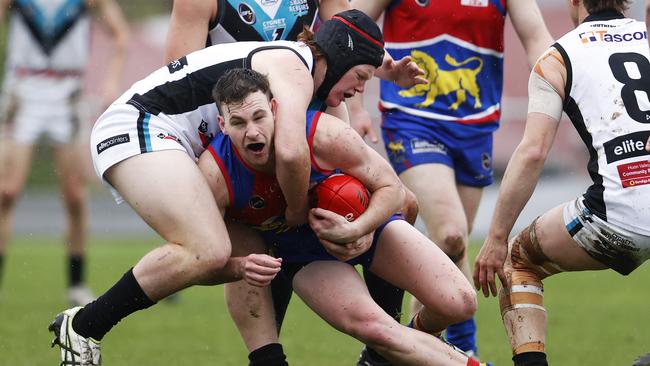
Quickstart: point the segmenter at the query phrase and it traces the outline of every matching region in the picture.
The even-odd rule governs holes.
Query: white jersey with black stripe
[[[11,15],[8,40],[7,61],[8,71],[18,67],[27,69],[63,71],[83,71],[87,63],[89,51],[90,21],[87,9],[86,0],[26,0],[13,2],[11,8]]]
[[[594,214],[610,223],[642,235],[650,235],[650,163],[644,146],[650,134],[650,55],[645,23],[626,18],[612,10],[591,15],[574,30],[558,40],[554,47],[562,54],[567,70],[567,79],[564,108],[591,154],[587,169],[594,183],[584,193],[586,207]]]
[[[159,116],[164,115],[165,119],[177,131],[181,131],[197,157],[202,152],[208,141],[218,130],[217,116],[218,111],[212,97],[212,88],[225,71],[235,68],[251,68],[251,58],[258,52],[269,49],[287,49],[293,51],[303,62],[310,73],[313,68],[313,56],[308,46],[300,42],[277,41],[273,42],[241,42],[216,45],[192,53],[172,62],[168,65],[157,70],[144,79],[137,82],[113,104],[129,104],[146,113]]]

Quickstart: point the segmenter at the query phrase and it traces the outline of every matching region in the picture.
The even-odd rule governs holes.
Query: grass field
[[[650,297],[647,292],[650,274],[647,266],[624,278],[610,271],[562,275],[545,281],[546,293],[545,299],[549,313],[550,329],[547,344],[549,358],[553,365],[629,366],[637,355],[650,351]],[[133,315],[115,327],[103,340],[105,365],[247,365],[246,351],[225,309],[221,287],[196,287],[184,291],[177,303],[162,302],[150,309]],[[0,300],[0,365],[58,365],[57,350],[49,348],[50,335],[45,329],[56,313],[67,306],[64,297],[64,267],[63,248],[52,239],[23,237],[15,239],[10,249]],[[282,340],[291,365],[310,366],[353,365],[361,346],[358,342],[331,329],[294,297],[283,329]],[[138,258],[157,243],[155,238],[118,239],[94,239],[89,250],[89,283],[96,292],[103,291],[122,275]],[[498,365],[511,365],[510,353],[501,323],[496,300],[481,298],[477,316],[481,357]],[[477,252],[474,245],[472,255]]]

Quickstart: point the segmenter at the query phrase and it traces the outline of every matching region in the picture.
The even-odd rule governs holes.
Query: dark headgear
[[[324,81],[317,91],[317,98],[326,99],[331,89],[342,77],[348,71],[354,66],[368,64],[377,67],[381,66],[384,54],[384,43],[381,31],[374,21],[360,10],[352,9],[337,14],[320,26],[315,34],[315,42],[320,51],[324,54],[327,62],[327,69]]]

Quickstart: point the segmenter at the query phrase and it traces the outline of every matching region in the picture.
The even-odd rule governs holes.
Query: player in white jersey
[[[487,238],[476,260],[474,278],[475,285],[487,296],[497,294],[495,272],[503,284],[499,297],[504,324],[512,347],[515,365],[537,366],[547,364],[545,351],[546,313],[543,303],[543,279],[560,272],[611,268],[626,276],[650,257],[650,164],[644,146],[650,134],[650,57],[645,23],[623,17],[628,0],[570,0],[570,14],[578,27],[561,38],[537,61],[529,81],[529,103],[526,130],[507,167]],[[562,110],[568,115],[589,151],[590,157],[587,168],[593,183],[582,196],[560,205],[541,215],[508,243],[508,236],[518,216],[533,192],[556,133]]]
[[[98,20],[107,28],[113,43],[110,67],[106,72],[104,94],[109,102],[118,95],[119,79],[122,73],[128,35],[127,24],[115,0],[86,1],[42,0],[17,1],[1,0],[0,5],[0,19],[4,20],[6,13],[10,14],[6,65],[1,104],[0,129],[0,269],[12,229],[12,214],[28,177],[34,146],[43,134],[52,147],[66,213],[66,250],[68,254],[68,300],[73,304],[85,304],[92,299],[92,292],[83,284],[86,232],[86,211],[85,176],[83,167],[86,150],[81,150],[78,136],[81,129],[79,111],[82,78],[90,50],[90,12],[95,12]]]
[[[96,172],[166,241],[163,245],[149,252],[111,288],[96,300],[82,308],[69,309],[57,316],[50,329],[55,333],[55,342],[60,345],[62,361],[93,365],[100,363],[99,341],[118,322],[133,312],[147,308],[169,295],[192,285],[218,284],[236,278],[241,267],[230,265],[231,243],[224,222],[205,179],[196,164],[196,159],[218,127],[217,112],[211,93],[214,84],[226,70],[244,67],[263,73],[268,77],[273,96],[280,101],[275,116],[280,122],[306,126],[306,112],[312,102],[336,106],[346,98],[360,92],[382,62],[384,52],[381,32],[372,20],[359,11],[351,10],[337,14],[314,34],[306,30],[298,42],[246,42],[218,45],[194,52],[171,63],[136,84],[108,108],[95,124],[91,137],[91,148]]]

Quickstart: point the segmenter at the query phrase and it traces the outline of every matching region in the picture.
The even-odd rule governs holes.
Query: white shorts
[[[582,196],[565,204],[563,215],[566,228],[573,239],[595,259],[622,274],[626,275],[630,273],[650,257],[650,236],[640,235],[607,222],[592,214],[589,209],[585,207]]]
[[[103,180],[105,171],[114,165],[130,157],[145,153],[167,150],[179,150],[185,152],[195,160],[195,153],[186,135],[187,131],[180,131],[177,124],[164,114],[158,116],[143,112],[128,104],[113,104],[98,119],[91,132],[91,151],[93,164],[97,175]]]
[[[81,83],[79,77],[62,77],[29,76],[25,77],[10,77],[4,86],[0,111],[2,118],[0,132],[4,137],[26,144],[33,144],[42,136],[46,136],[53,144],[66,144],[74,142],[80,133],[80,113],[79,104]]]

